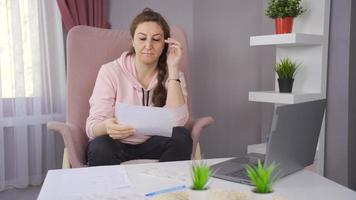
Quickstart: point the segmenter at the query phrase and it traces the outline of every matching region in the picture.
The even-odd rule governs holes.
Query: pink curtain
[[[57,0],[58,7],[61,13],[63,22],[66,29],[69,30],[73,27],[77,25],[86,25],[95,27],[106,28],[110,29],[111,25],[107,20],[107,0]]]

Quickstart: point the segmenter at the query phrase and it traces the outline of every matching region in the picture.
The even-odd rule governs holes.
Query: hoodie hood
[[[119,64],[119,66],[124,74],[124,76],[128,78],[132,84],[134,88],[138,90],[142,90],[144,88],[139,82],[137,79],[135,64],[135,54],[129,54],[129,52],[127,51],[123,53],[122,54],[118,59],[117,61]],[[147,89],[145,90],[151,90],[156,86],[157,82],[157,72],[156,72],[153,77]]]

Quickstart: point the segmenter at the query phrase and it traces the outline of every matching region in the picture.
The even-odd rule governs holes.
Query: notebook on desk
[[[271,129],[270,138],[267,144],[267,148],[266,155],[260,154],[250,154],[232,159],[212,166],[212,168],[215,172],[214,177],[245,184],[252,185],[246,173],[245,167],[247,164],[252,165],[256,165],[259,159],[263,162],[265,166],[274,163],[278,165],[279,172],[282,177],[302,169],[307,166],[313,163],[317,146],[320,131],[326,104],[326,99],[296,104],[279,106],[275,109]]]

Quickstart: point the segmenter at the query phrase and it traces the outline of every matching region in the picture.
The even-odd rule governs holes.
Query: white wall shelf
[[[296,33],[291,33],[287,34],[269,35],[254,36],[250,37],[250,46],[276,45],[278,47],[284,47],[299,46],[318,45],[322,45],[323,41],[323,36],[321,35],[310,34]]]
[[[329,22],[330,12],[330,0],[302,0],[302,4],[308,10],[302,15],[294,19],[292,33],[286,34],[280,34],[253,36],[250,37],[250,46],[260,46],[273,45],[276,50],[276,62],[280,62],[280,59],[288,57],[294,61],[301,64],[301,67],[294,78],[293,93],[279,93],[278,80],[278,76],[275,74],[275,88],[270,91],[253,91],[249,92],[249,101],[271,103],[275,103],[275,108],[284,104],[294,104],[317,100],[326,98],[327,73],[328,55]],[[319,139],[316,167],[319,174],[323,175],[324,171],[324,148],[325,126],[323,122]],[[274,66],[270,66],[272,71]]]
[[[304,102],[316,100],[320,99],[325,98],[321,93],[296,93],[298,92],[292,93],[280,93],[277,91],[261,91],[257,92],[255,91],[251,91],[253,92],[249,92],[249,101],[260,102],[270,103],[291,104],[301,103]]]

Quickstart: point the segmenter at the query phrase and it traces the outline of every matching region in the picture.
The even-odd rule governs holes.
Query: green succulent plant
[[[270,0],[267,7],[265,11],[265,15],[269,17],[274,19],[275,18],[292,17],[296,17],[302,14],[306,11],[301,5],[301,0]]]
[[[278,173],[274,173],[276,169],[276,167],[274,163],[265,168],[263,166],[260,160],[259,159],[257,166],[252,166],[248,165],[245,167],[247,172],[247,174],[252,182],[255,186],[254,192],[259,193],[269,193],[273,192],[273,185],[279,178]]]
[[[298,64],[290,59],[291,58],[282,58],[279,63],[277,63],[274,69],[280,79],[293,79],[297,71],[297,70],[300,66],[300,64]]]
[[[213,172],[210,167],[207,163],[202,161],[203,162],[193,162],[192,167],[192,183],[193,181],[192,188],[194,190],[203,190],[207,189],[208,182],[211,177],[213,174]]]

